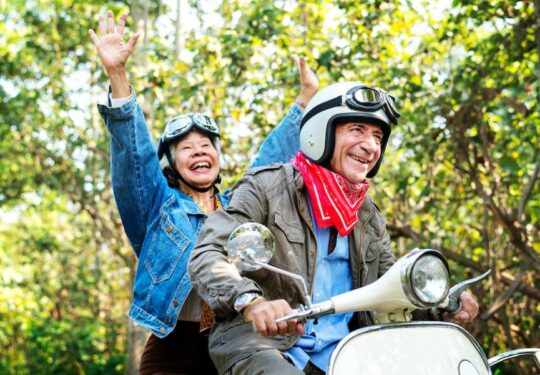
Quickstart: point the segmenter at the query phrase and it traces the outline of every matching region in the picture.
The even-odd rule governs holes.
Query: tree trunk
[[[182,10],[185,9],[185,5],[182,4],[184,0],[177,0],[176,25],[175,23],[175,55],[176,59],[179,59],[182,50],[184,45],[184,38],[181,15],[182,17]]]
[[[139,372],[140,360],[147,340],[149,336],[149,332],[141,326],[137,324],[133,320],[129,319],[128,328],[128,354],[127,375],[137,375]]]

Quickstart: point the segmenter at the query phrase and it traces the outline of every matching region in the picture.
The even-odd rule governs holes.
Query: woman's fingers
[[[99,25],[98,30],[100,35],[104,35],[105,34],[107,29],[106,24],[106,18],[104,14],[101,14],[99,17]]]
[[[108,10],[110,11],[107,11],[106,23],[107,27],[107,33],[113,33],[115,28],[114,19],[114,17],[112,11]]]
[[[140,36],[140,33],[135,33],[137,34],[132,35],[128,42],[128,46],[129,52],[133,51],[134,48]]]
[[[94,45],[97,47],[99,40],[94,30],[90,29],[89,31],[89,35]]]
[[[126,14],[121,14],[119,18],[118,23],[116,30],[120,35],[123,35],[127,16]]]

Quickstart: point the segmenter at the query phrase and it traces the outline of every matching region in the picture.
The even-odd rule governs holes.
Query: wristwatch
[[[238,313],[242,313],[245,308],[255,299],[259,297],[261,295],[258,293],[252,292],[248,292],[246,293],[240,294],[236,299],[233,306],[234,310]]]

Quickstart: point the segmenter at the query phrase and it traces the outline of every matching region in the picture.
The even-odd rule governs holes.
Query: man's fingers
[[[478,303],[475,300],[471,298],[469,302],[468,301],[467,306],[464,310],[464,312],[468,315],[469,319],[474,319],[477,317],[479,309]]]
[[[300,70],[303,73],[306,69],[306,62],[304,57],[302,56],[298,56],[298,62]]]
[[[263,336],[268,336],[268,328],[265,321],[263,320],[259,320],[261,321],[254,322],[254,323],[257,328],[258,333],[262,335]]]
[[[276,336],[278,333],[278,326],[275,322],[271,316],[265,323],[266,323],[266,327],[267,333],[269,336]]]
[[[108,11],[107,14],[107,22],[106,20],[107,28],[107,33],[113,33],[115,25],[114,24],[114,17],[112,11]]]
[[[302,81],[306,74],[306,62],[304,57],[296,55],[295,54],[293,58],[294,58],[297,64],[297,67],[300,74],[300,80]]]
[[[298,335],[300,336],[304,335],[305,331],[305,327],[304,323],[298,322],[296,325],[295,329]]]
[[[97,46],[99,40],[97,36],[94,31],[95,30],[90,29],[89,31],[89,35],[94,45]]]
[[[456,317],[457,319],[463,321],[467,321],[471,319],[470,314],[464,311],[462,311],[458,313]]]
[[[116,30],[120,35],[123,35],[127,16],[126,14],[122,14],[119,18],[118,23]]]
[[[101,36],[105,34],[106,34],[106,19],[105,15],[101,14],[99,17],[99,25],[98,29],[99,33]]]
[[[247,312],[246,320],[253,322],[260,334],[264,336],[287,335],[293,333],[298,330],[297,320],[295,320],[276,323],[276,319],[292,314],[292,310],[289,305],[285,300],[275,300],[273,301],[267,301],[256,304]]]
[[[298,323],[297,319],[295,319],[287,321],[287,333],[293,333],[297,330],[296,329]]]
[[[290,333],[292,331],[290,331],[288,322],[279,322],[281,323],[277,323],[278,333],[279,335],[283,335],[284,336]]]
[[[475,319],[478,314],[479,309],[479,305],[476,299],[472,294],[467,291],[465,291],[460,295],[461,305],[462,303],[462,308],[461,312],[462,312],[467,315],[468,319]]]

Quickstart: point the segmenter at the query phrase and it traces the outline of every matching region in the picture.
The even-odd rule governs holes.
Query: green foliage
[[[16,374],[55,373],[121,373],[125,366],[125,311],[129,294],[125,275],[118,275],[117,267],[104,250],[96,251],[100,246],[93,233],[88,215],[81,214],[74,216],[66,206],[65,200],[52,193],[46,197],[49,202],[26,208],[19,219],[8,225],[4,225],[0,231],[0,246],[3,250],[0,259],[0,266],[3,270],[0,280],[0,345],[6,349],[0,359],[0,370],[10,370]],[[120,301],[111,304],[116,298]]]
[[[339,80],[358,80],[384,87],[399,97],[400,125],[394,129],[380,173],[371,183],[376,202],[383,210],[399,254],[414,247],[440,247],[451,260],[454,280],[462,280],[490,267],[495,271],[489,282],[475,291],[486,314],[471,327],[489,356],[510,348],[540,345],[539,326],[540,188],[538,183],[540,111],[538,16],[531,1],[502,0],[473,2],[456,0],[450,5],[436,2],[332,1],[191,1],[187,19],[199,26],[182,25],[183,44],[175,51],[174,12],[161,2],[52,1],[0,3],[0,210],[0,348],[0,373],[120,373],[126,370],[127,332],[126,316],[135,260],[118,219],[109,181],[108,137],[94,104],[105,96],[107,82],[86,32],[97,27],[97,14],[108,8],[116,13],[130,11],[129,31],[146,31],[129,66],[130,78],[147,117],[149,127],[156,137],[167,120],[184,111],[210,111],[223,129],[224,186],[239,179],[260,143],[289,108],[300,88],[292,54],[303,54],[323,85]],[[489,310],[520,274],[524,279],[497,311]]]

